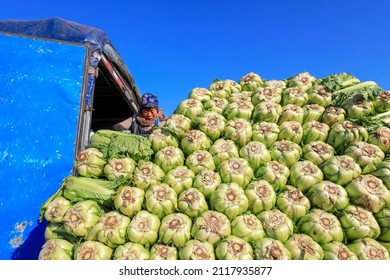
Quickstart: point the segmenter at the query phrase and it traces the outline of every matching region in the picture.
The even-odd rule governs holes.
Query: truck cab
[[[111,129],[113,125],[127,118],[137,112],[141,95],[130,72],[105,31],[60,18],[50,18],[39,20],[0,20],[0,186],[0,217],[2,224],[0,234],[0,259],[36,259],[43,244],[45,226],[44,222],[39,222],[39,207],[60,187],[63,178],[75,172],[73,167],[75,155],[89,146],[90,134],[100,129]]]

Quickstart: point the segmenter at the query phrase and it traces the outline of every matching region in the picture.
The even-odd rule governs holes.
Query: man
[[[150,134],[152,129],[156,126],[161,126],[167,121],[167,117],[159,107],[158,104],[158,98],[154,95],[150,93],[145,93],[142,97],[139,112],[135,114],[131,117],[113,126],[113,130],[121,131],[122,130],[128,130],[134,134],[146,136]]]

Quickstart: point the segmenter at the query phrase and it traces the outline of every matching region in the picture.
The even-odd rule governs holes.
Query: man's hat
[[[154,95],[150,93],[145,93],[142,97],[141,103],[140,105],[141,109],[146,108],[158,108],[158,98]]]

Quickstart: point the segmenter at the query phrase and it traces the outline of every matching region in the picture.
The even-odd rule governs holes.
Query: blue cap
[[[158,98],[154,95],[150,93],[145,93],[142,97],[141,103],[140,105],[141,109],[146,108],[158,108]]]

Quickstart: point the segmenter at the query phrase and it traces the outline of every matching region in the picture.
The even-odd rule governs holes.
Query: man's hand
[[[115,124],[114,126],[113,124],[113,130],[117,131],[126,130],[126,129],[123,125],[119,124]]]

